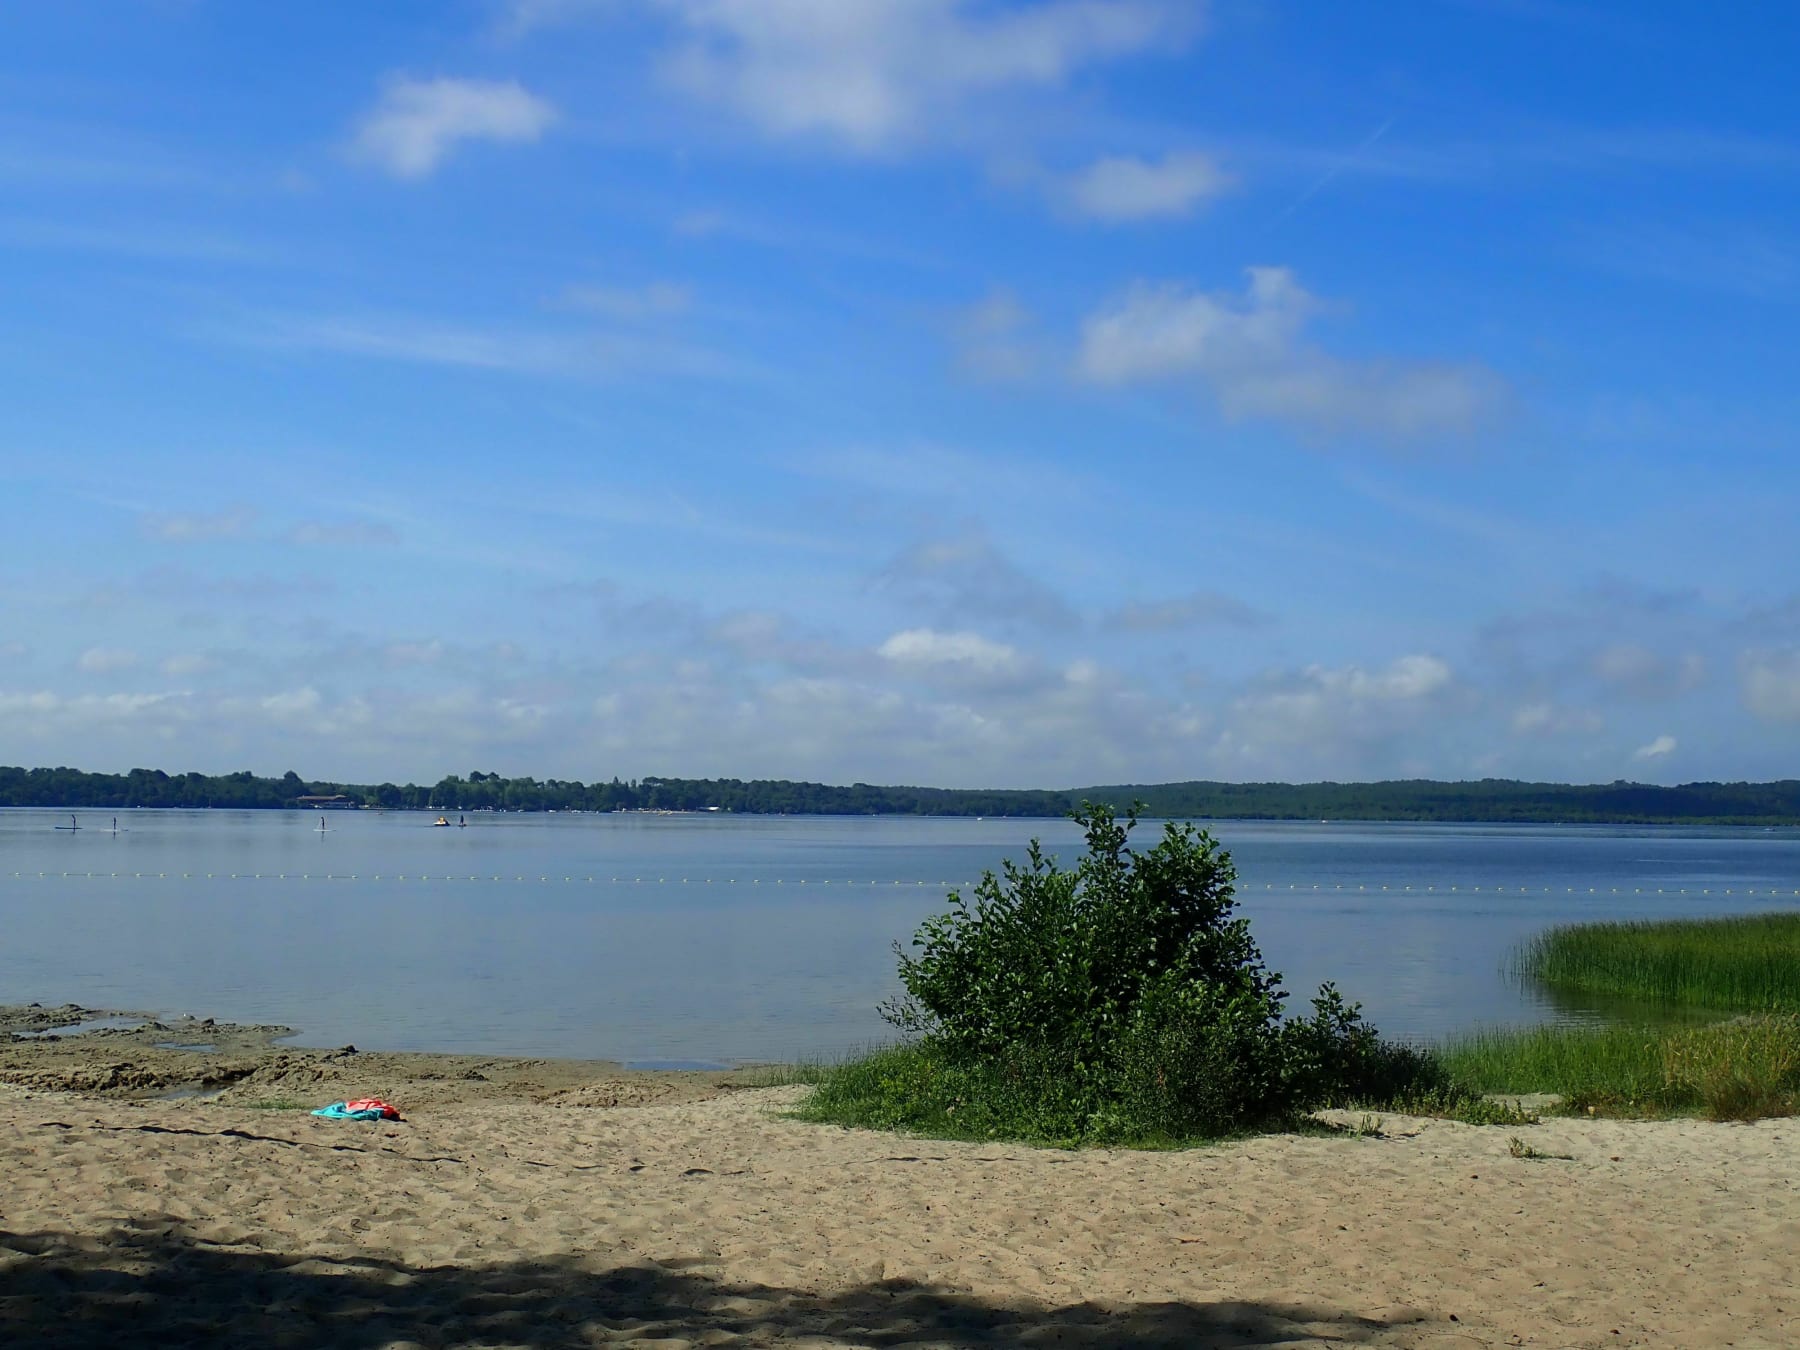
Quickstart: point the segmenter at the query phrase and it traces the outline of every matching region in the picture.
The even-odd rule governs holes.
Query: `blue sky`
[[[426,780],[469,769],[590,779],[658,774],[1004,786],[1212,778],[1514,777],[1662,781],[1794,776],[1800,729],[1796,338],[1800,338],[1800,20],[1784,8],[1477,0],[1362,6],[1219,0],[532,0],[248,7],[212,0],[13,5],[0,21],[0,488],[8,504],[0,585],[0,761]]]

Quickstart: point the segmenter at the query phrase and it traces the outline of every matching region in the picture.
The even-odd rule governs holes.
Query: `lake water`
[[[1069,821],[633,815],[470,815],[468,828],[433,829],[430,815],[366,812],[305,813],[127,811],[79,812],[80,832],[55,830],[68,813],[5,809],[0,821],[0,1002],[71,1003],[295,1026],[300,1044],[613,1058],[642,1064],[717,1063],[829,1055],[888,1035],[874,1007],[896,990],[891,946],[942,906],[946,885],[966,885],[1037,837],[1066,861],[1079,850]],[[1213,827],[1240,867],[1240,899],[1263,951],[1301,1005],[1320,981],[1332,978],[1387,1034],[1425,1038],[1474,1025],[1593,1016],[1508,982],[1502,968],[1513,945],[1553,922],[1800,908],[1800,830],[1223,822]]]

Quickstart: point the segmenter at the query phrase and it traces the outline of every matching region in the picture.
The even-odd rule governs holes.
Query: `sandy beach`
[[[215,1029],[214,1051],[160,1050],[144,1034],[0,1044],[0,1342],[10,1345],[221,1344],[291,1346],[503,1345],[1118,1346],[1785,1346],[1800,1342],[1798,1124],[1556,1120],[1511,1130],[1387,1116],[1378,1135],[1270,1136],[1180,1153],[1067,1152],[929,1141],[806,1125],[782,1115],[805,1088],[747,1088],[733,1075],[628,1075],[609,1065],[276,1049],[257,1029]],[[398,1102],[408,1120],[370,1126],[317,1119],[295,1107],[373,1091]],[[168,1054],[185,1074],[229,1077],[217,1098],[170,1097]],[[1512,1137],[1568,1160],[1511,1157]]]

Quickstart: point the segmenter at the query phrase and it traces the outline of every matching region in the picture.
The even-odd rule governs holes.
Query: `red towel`
[[[378,1111],[383,1119],[396,1120],[403,1119],[399,1111],[392,1105],[379,1098],[367,1098],[345,1102],[345,1109],[350,1112],[369,1111]]]

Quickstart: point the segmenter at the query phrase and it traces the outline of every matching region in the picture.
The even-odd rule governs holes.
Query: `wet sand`
[[[216,1053],[159,1049],[111,1032],[71,1041],[0,1044],[0,1344],[877,1346],[1771,1346],[1800,1344],[1800,1123],[1554,1121],[1506,1130],[1388,1116],[1378,1136],[1271,1136],[1181,1153],[1069,1152],[918,1140],[807,1125],[783,1117],[805,1088],[748,1089],[745,1075],[629,1074],[603,1064],[280,1050],[266,1029],[214,1029]],[[405,1124],[327,1122],[276,1102],[385,1094],[408,1112]],[[225,1066],[235,1075],[215,1099],[146,1099]],[[1510,1137],[1572,1161],[1510,1157]]]

